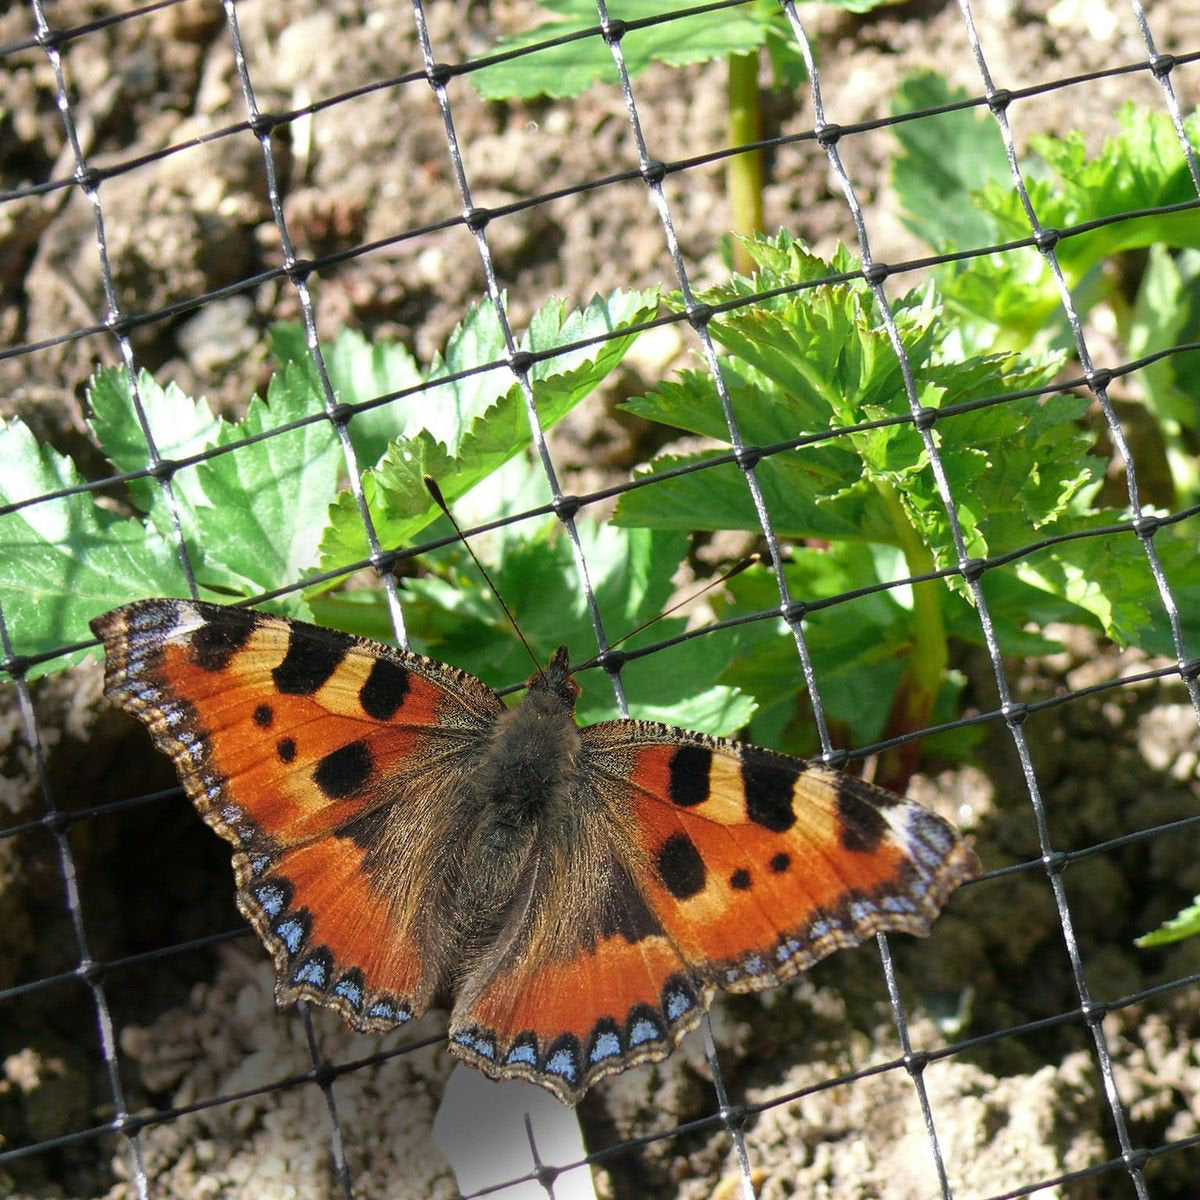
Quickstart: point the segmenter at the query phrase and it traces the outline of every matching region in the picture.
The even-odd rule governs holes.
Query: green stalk
[[[888,737],[910,732],[927,725],[949,661],[948,646],[941,599],[942,584],[936,579],[913,585],[912,648],[898,687],[887,729]],[[912,524],[894,488],[880,479],[875,485],[886,506],[910,575],[926,574],[937,569],[933,555]],[[880,768],[881,783],[903,791],[915,766],[919,752],[918,742],[908,742],[884,754]]]
[[[762,128],[761,96],[758,84],[759,55],[755,52],[744,55],[730,56],[728,63],[729,142],[732,146],[760,141]],[[731,228],[735,234],[750,237],[762,230],[763,221],[761,152],[757,150],[729,158],[727,165],[727,188],[729,199]],[[736,239],[733,245],[733,264],[738,273],[753,274],[754,262]]]

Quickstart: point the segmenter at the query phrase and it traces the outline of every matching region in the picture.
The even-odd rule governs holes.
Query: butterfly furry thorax
[[[235,608],[178,600],[146,600],[112,611],[92,623],[107,652],[106,693],[146,725],[205,821],[232,845],[238,904],[273,956],[279,1004],[305,999],[334,1009],[358,1031],[394,1029],[442,998],[450,1004],[450,1049],[494,1078],[526,1077],[574,1104],[597,1079],[636,1064],[663,1059],[695,1024],[715,990],[754,991],[786,980],[832,951],[888,929],[924,936],[954,888],[980,872],[976,856],[949,824],[923,807],[824,766],[653,722],[611,721],[580,728],[573,715],[577,690],[561,648],[512,709],[475,677],[437,661],[323,628]]]

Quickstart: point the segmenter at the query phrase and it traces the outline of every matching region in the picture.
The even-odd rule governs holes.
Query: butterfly
[[[668,1056],[720,989],[741,993],[782,983],[839,947],[854,946],[880,930],[926,935],[953,890],[981,872],[977,856],[950,824],[918,804],[820,764],[650,721],[616,720],[580,727],[573,716],[578,689],[561,646],[512,708],[477,678],[447,664],[343,633],[242,608],[171,599],[148,599],[113,610],[90,623],[106,649],[106,695],[146,725],[156,745],[173,759],[185,790],[209,826],[232,845],[238,905],[273,957],[277,1004],[307,1000],[334,1010],[359,1032],[391,1030],[450,998],[449,1049],[494,1079],[525,1077],[572,1105],[601,1077]]]

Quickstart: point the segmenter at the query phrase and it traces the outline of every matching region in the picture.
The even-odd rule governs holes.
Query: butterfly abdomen
[[[439,888],[439,907],[447,937],[460,948],[459,957],[469,963],[490,945],[528,903],[545,864],[547,846],[562,843],[574,807],[572,803],[580,737],[571,712],[559,697],[540,691],[531,693],[516,707],[499,714],[485,750],[465,780],[456,807],[458,811]]]

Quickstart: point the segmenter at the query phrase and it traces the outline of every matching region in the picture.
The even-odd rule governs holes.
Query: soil
[[[68,836],[92,958],[104,963],[228,931],[220,943],[126,964],[99,977],[113,1016],[128,1107],[143,1115],[269,1084],[306,1071],[311,1061],[301,1020],[274,1012],[268,961],[235,912],[226,849],[201,826],[143,735],[102,703],[95,662],[37,682],[32,691],[49,786],[67,810],[163,791],[162,797],[71,826]],[[185,0],[67,41],[63,52],[80,139],[92,165],[110,167],[190,143],[104,180],[100,193],[119,310],[135,316],[187,302],[279,264],[259,145],[249,132],[195,142],[245,116],[222,7],[208,0]],[[906,1200],[940,1193],[915,1085],[903,1069],[857,1074],[900,1055],[876,946],[827,960],[786,990],[717,1002],[713,1019],[723,1077],[733,1100],[769,1106],[745,1128],[758,1195]],[[370,92],[287,126],[273,137],[287,222],[301,256],[386,244],[323,270],[313,281],[323,338],[346,326],[403,341],[426,360],[484,288],[478,254],[462,227],[400,236],[460,213],[441,120],[428,85],[419,81]],[[1021,774],[1007,734],[994,729],[974,766],[918,776],[910,790],[972,833],[987,867],[1026,866],[961,891],[927,942],[891,942],[914,1047],[929,1050],[1077,1009],[1078,1001]],[[995,1195],[1114,1158],[1119,1152],[1088,1027],[1075,1019],[1000,1038],[931,1062],[923,1076],[950,1186],[958,1200]],[[1197,814],[1200,735],[1181,687],[1162,683],[1120,687],[1043,712],[1026,724],[1056,848],[1082,848]],[[334,1196],[323,1092],[301,1083],[148,1126],[139,1138],[152,1196],[258,1198]],[[517,329],[546,299],[674,282],[659,222],[640,180],[538,205],[488,225],[489,242]],[[1192,825],[1075,860],[1063,876],[1090,989],[1102,1003],[1200,972],[1200,939],[1149,952],[1131,942],[1200,893],[1200,831]],[[485,104],[460,77],[449,93],[476,205],[494,207],[637,165],[617,89],[598,87],[574,103]],[[410,8],[401,2],[242,1],[236,8],[261,110],[298,107],[420,67]],[[90,989],[69,978],[6,1001],[0,1027],[0,1152],[99,1125],[113,1115]],[[13,346],[43,344],[99,322],[106,311],[91,203],[76,187],[0,203],[0,337]],[[456,1192],[429,1132],[453,1060],[436,1042],[339,1075],[333,1084],[355,1196],[404,1200]],[[929,0],[858,16],[808,5],[828,119],[844,125],[885,115],[897,83],[913,69],[935,67],[976,94],[981,88],[958,6]],[[269,324],[298,318],[296,291],[281,277],[133,329],[137,363],[232,412],[266,382]],[[1134,1147],[1200,1135],[1200,1021],[1194,984],[1109,1013],[1102,1021]],[[1146,57],[1132,16],[1099,0],[990,0],[974,14],[997,86],[1017,88]],[[74,970],[79,958],[54,838],[42,829],[0,840],[0,989]],[[18,415],[88,472],[102,469],[84,426],[84,383],[98,362],[117,362],[116,342],[101,332],[0,359],[0,416]],[[596,1151],[712,1113],[715,1102],[700,1038],[694,1034],[667,1063],[630,1072],[597,1088],[579,1109],[589,1146]],[[610,393],[557,429],[553,448],[572,488],[627,477],[646,435],[612,416],[612,401],[642,390],[688,352],[683,336],[669,332],[639,345]],[[6,190],[73,174],[46,54],[37,49],[7,53],[0,83],[0,177]],[[606,1156],[595,1175],[602,1195],[693,1198],[741,1194],[728,1137],[701,1130]],[[725,144],[722,66],[649,69],[634,85],[652,155],[665,160],[700,154]],[[133,1197],[124,1142],[97,1135],[0,1166],[0,1191],[19,1200]],[[844,200],[817,147],[802,142],[769,155],[766,226],[784,226],[825,253],[853,234]],[[1154,80],[1144,72],[1038,93],[1009,109],[1019,146],[1034,132],[1084,129],[1092,146],[1113,130],[1120,101],[1162,104]],[[899,223],[886,172],[896,141],[885,130],[846,136],[839,147],[863,203],[876,258],[894,263],[924,252]],[[719,243],[727,225],[719,166],[672,175],[666,188],[689,272],[699,284],[723,277]],[[1025,700],[1126,676],[1147,663],[1065,629],[1062,655],[1012,667]],[[527,0],[472,6],[437,0],[426,7],[439,60],[480,56],[498,33],[526,27],[535,9]],[[30,821],[43,812],[42,789],[12,688],[0,696],[0,826]],[[440,1035],[444,1013],[385,1039],[354,1036],[330,1013],[311,1014],[324,1060],[341,1064]],[[1147,9],[1162,52],[1200,48],[1200,11],[1191,0],[1162,0]],[[1151,1158],[1145,1172],[1156,1200],[1194,1197],[1200,1150]],[[1116,1168],[1038,1194],[1094,1200],[1133,1195],[1127,1173]],[[794,133],[812,126],[804,92],[769,97],[768,133]],[[111,5],[64,0],[52,8],[59,28],[110,16]],[[31,11],[15,5],[0,15],[0,45],[28,37]],[[1200,67],[1188,63],[1172,75],[1185,106],[1200,96]],[[973,701],[991,706],[986,666],[965,656]]]

